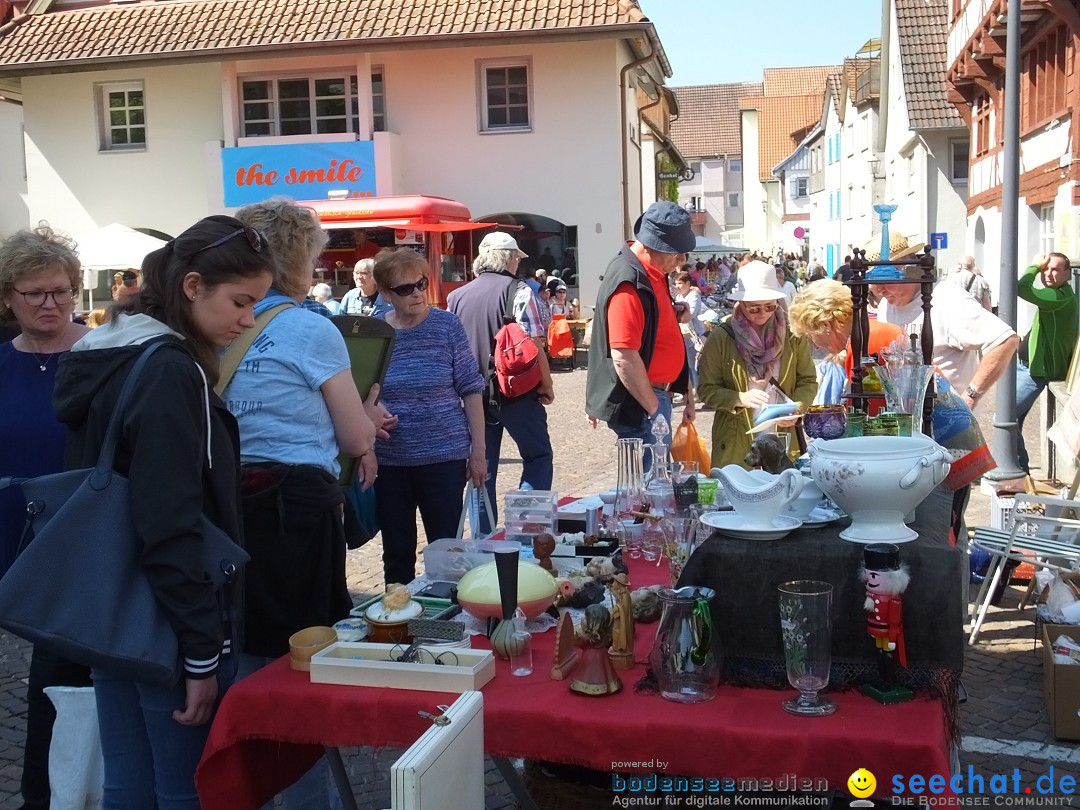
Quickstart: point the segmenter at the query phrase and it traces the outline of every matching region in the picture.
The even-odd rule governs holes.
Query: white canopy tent
[[[692,252],[697,253],[724,253],[731,254],[738,253],[743,249],[718,244],[707,238],[702,236],[695,236],[696,243]]]
[[[89,293],[89,307],[93,309],[93,291],[98,285],[98,274],[102,271],[117,271],[140,268],[145,255],[165,245],[164,240],[148,235],[118,223],[112,223],[95,231],[76,238],[77,248],[83,274],[83,286]]]

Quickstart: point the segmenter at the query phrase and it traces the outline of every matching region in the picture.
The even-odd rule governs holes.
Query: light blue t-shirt
[[[270,322],[248,350],[222,397],[239,424],[242,463],[273,462],[319,466],[335,476],[341,471],[337,459],[339,451],[330,414],[320,388],[328,379],[351,367],[344,339],[334,324],[326,318],[299,306],[281,312]]]

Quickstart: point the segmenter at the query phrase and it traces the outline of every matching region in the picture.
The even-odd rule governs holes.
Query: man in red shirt
[[[599,289],[592,330],[586,396],[586,411],[592,419],[607,422],[620,438],[639,438],[653,442],[652,426],[660,414],[671,424],[671,393],[682,393],[687,396],[683,419],[693,420],[695,413],[693,393],[689,386],[689,366],[678,320],[689,315],[684,304],[673,303],[667,280],[668,274],[679,267],[696,244],[688,213],[675,203],[663,201],[652,204],[634,225],[635,241],[622,249],[607,267]]]

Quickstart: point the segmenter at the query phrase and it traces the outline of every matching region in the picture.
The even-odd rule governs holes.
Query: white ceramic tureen
[[[947,451],[929,437],[919,435],[910,437],[874,436],[812,441],[809,446],[812,477],[824,492],[851,516],[853,523],[839,535],[845,539],[860,543],[883,542],[900,543],[915,539],[919,535],[904,524],[904,517],[918,506],[934,487],[943,481],[950,469],[950,457]]]

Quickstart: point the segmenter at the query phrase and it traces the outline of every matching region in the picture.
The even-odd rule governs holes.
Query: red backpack
[[[542,377],[539,362],[539,350],[533,339],[529,337],[514,317],[514,301],[519,285],[516,281],[510,284],[507,291],[504,308],[504,324],[495,335],[495,343],[492,355],[493,375],[499,390],[504,397],[519,397],[538,387]]]

